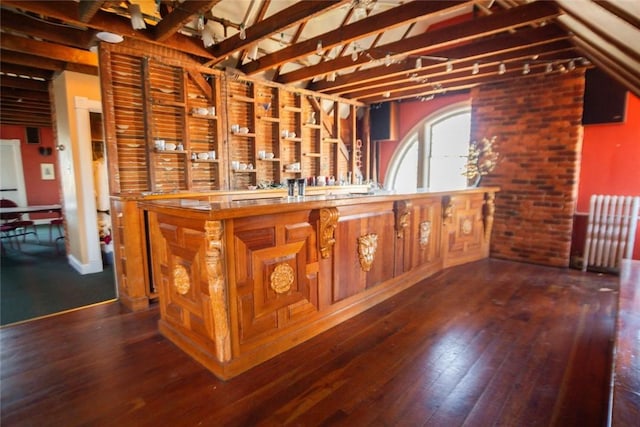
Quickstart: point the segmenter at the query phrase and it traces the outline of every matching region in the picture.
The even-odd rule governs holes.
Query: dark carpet
[[[28,235],[25,244],[21,240],[20,249],[3,239],[3,253],[0,259],[0,325],[5,325],[52,314],[109,300],[116,298],[113,266],[104,264],[104,272],[82,275],[69,265],[62,240],[58,240],[57,243],[49,242],[49,230],[48,225],[38,227],[39,244],[33,235]]]

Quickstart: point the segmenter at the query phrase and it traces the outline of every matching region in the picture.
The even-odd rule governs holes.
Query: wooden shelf
[[[280,118],[276,117],[262,116],[258,116],[258,119],[263,120],[261,121],[273,122],[275,123],[280,122]]]
[[[319,124],[311,124],[305,123],[304,122],[303,127],[315,129],[320,129],[321,127],[321,125]]]
[[[185,150],[158,150],[154,149],[154,152],[158,154],[185,154],[188,152]]]
[[[254,133],[238,133],[240,132],[233,133],[232,131],[232,135],[234,136],[245,137],[256,137],[256,134]]]
[[[217,159],[192,159],[190,160],[194,163],[217,163],[220,161]]]
[[[280,160],[279,158],[267,159],[269,158],[259,159],[261,158],[257,159],[260,161],[271,162],[279,162]]]
[[[235,173],[255,173],[258,171],[254,168],[252,169],[246,169],[242,170],[238,169],[232,169],[232,172]]]
[[[183,102],[169,101],[164,100],[154,99],[152,102],[153,105],[169,106],[180,107],[184,108],[185,107],[185,103]]]
[[[297,174],[301,174],[303,172],[300,170],[295,170],[283,168],[283,173]]]
[[[302,108],[300,107],[296,107],[284,105],[282,106],[283,110],[291,112],[302,112]]]
[[[302,138],[298,137],[294,138],[287,137],[285,138],[281,138],[286,141],[297,142],[302,142]]]
[[[303,153],[303,156],[310,157],[321,157],[321,154],[319,153],[314,153],[308,152],[310,153]]]
[[[339,143],[340,141],[340,139],[336,138],[331,138],[327,137],[322,139],[323,142],[332,143]]]
[[[212,120],[217,120],[218,118],[217,116],[205,115],[203,114],[191,113],[191,116],[195,118],[198,118]]]
[[[245,102],[253,103],[256,100],[253,98],[241,95],[233,94],[231,94],[231,98],[237,100]]]

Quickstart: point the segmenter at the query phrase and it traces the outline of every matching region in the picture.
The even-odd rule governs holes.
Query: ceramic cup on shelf
[[[208,152],[209,158],[209,159],[214,160],[216,159],[216,151],[214,150],[212,150]]]
[[[259,159],[265,159],[266,157],[266,151],[264,150],[260,150],[259,152],[258,150],[258,155]]]
[[[246,163],[240,163],[238,169],[241,170],[247,170],[248,166]]]
[[[202,107],[200,107],[195,109],[195,113],[201,115],[207,115],[209,111],[207,110],[209,109]]]
[[[289,132],[288,130],[284,130],[281,132],[281,136],[284,138],[287,138],[289,136]]]
[[[231,126],[231,130],[234,134],[235,133],[239,132],[240,128],[240,125],[238,124],[234,124]]]
[[[241,127],[240,129],[239,127],[238,133],[244,134],[248,134],[249,132],[249,128],[247,127]]]
[[[266,158],[269,159],[274,159],[275,155],[274,153],[270,152],[271,153],[266,153]]]
[[[231,164],[233,170],[239,170],[240,166],[240,162],[238,161],[232,161]]]
[[[165,150],[167,150],[171,151],[176,150],[176,144],[170,143],[165,143]]]
[[[201,152],[203,153],[198,153],[197,157],[201,160],[205,160],[209,159],[209,153],[207,152]]]
[[[212,106],[208,107],[208,114],[211,116],[215,116],[216,114],[216,107]]]
[[[155,149],[161,151],[165,150],[166,148],[165,144],[165,140],[159,139],[157,140],[155,140]]]

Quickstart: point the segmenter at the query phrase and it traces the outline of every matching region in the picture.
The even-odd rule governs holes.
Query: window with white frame
[[[438,190],[466,188],[467,180],[463,174],[465,167],[469,144],[471,117],[471,111],[468,103],[463,103],[440,110],[421,121],[401,142],[391,158],[387,174],[384,180],[386,189],[392,189],[399,193],[407,193],[414,192],[419,189]]]

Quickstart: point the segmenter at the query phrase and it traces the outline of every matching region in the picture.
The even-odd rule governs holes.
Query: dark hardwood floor
[[[149,425],[194,426],[314,425],[339,426],[603,426],[606,420],[612,345],[615,321],[617,277],[495,260],[487,260],[446,270],[333,329],[229,381],[220,381],[157,333],[158,314],[156,307],[141,313],[126,313],[116,302],[1,329],[1,426]]]

